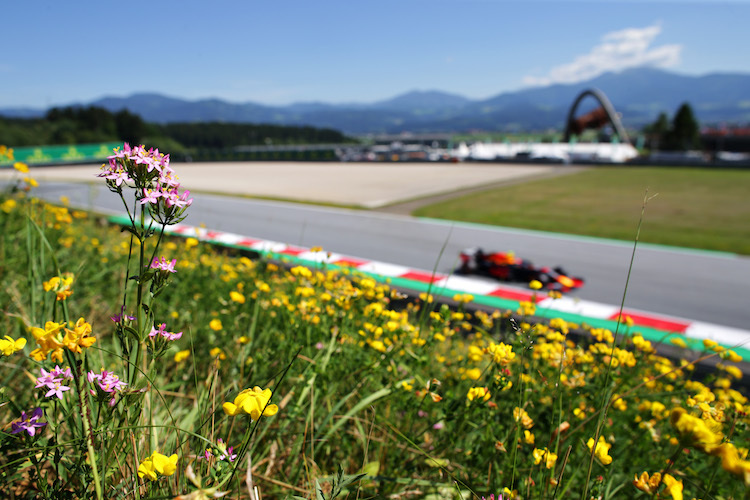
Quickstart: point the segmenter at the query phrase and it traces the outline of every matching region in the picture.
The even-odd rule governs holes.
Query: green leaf
[[[380,466],[380,461],[371,461],[364,465],[361,472],[369,476],[376,476],[379,474]]]

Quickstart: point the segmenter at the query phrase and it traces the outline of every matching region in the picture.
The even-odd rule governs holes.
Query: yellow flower
[[[683,485],[682,480],[677,481],[674,477],[669,474],[665,474],[663,480],[667,490],[671,495],[673,500],[683,500]]]
[[[92,330],[91,324],[87,323],[81,316],[74,326],[73,330],[65,328],[65,335],[63,339],[63,345],[73,352],[77,353],[81,353],[83,348],[87,348],[96,342],[96,338],[91,336]]]
[[[386,352],[387,349],[385,345],[382,341],[378,340],[367,340],[367,343],[374,349],[380,352]]]
[[[750,486],[750,461],[744,460],[741,458],[738,450],[732,443],[724,443],[715,450],[713,454],[721,457],[723,469],[732,474],[742,477],[745,484],[745,486]]]
[[[158,477],[152,461],[150,456],[142,461],[139,465],[137,473],[140,478],[145,478],[151,481],[155,481]]]
[[[708,339],[704,339],[703,342],[705,349],[713,349],[713,348],[718,346],[718,343],[712,340]]]
[[[30,355],[34,360],[39,361],[46,359],[49,353],[52,352],[51,359],[62,362],[63,352],[63,340],[60,335],[60,333],[67,323],[58,323],[47,321],[44,328],[32,327],[31,332],[39,348],[32,351]]]
[[[1,158],[5,157],[7,161],[13,161],[14,159],[14,153],[12,148],[8,148],[7,146],[0,144],[0,158]]]
[[[725,366],[723,369],[728,373],[735,378],[739,380],[742,379],[743,375],[742,371],[737,367],[733,365],[728,365],[730,366]]]
[[[63,301],[73,294],[73,290],[70,290],[73,280],[73,274],[69,273],[65,273],[61,276],[56,276],[45,282],[43,282],[43,287],[45,291],[54,291],[56,294],[56,301]]]
[[[485,350],[493,356],[493,361],[496,363],[506,364],[513,360],[516,355],[512,350],[512,346],[503,343],[497,344],[491,343]]]
[[[526,444],[533,445],[535,444],[535,438],[534,434],[527,430],[524,430],[524,441]]]
[[[6,335],[4,339],[0,339],[0,352],[5,356],[9,356],[23,349],[26,343],[26,338],[21,338],[14,340],[11,336]]]
[[[483,401],[487,401],[491,395],[489,391],[486,387],[473,387],[468,390],[467,397],[468,401],[472,401],[475,399],[480,399]]]
[[[600,436],[598,441],[594,449],[594,438],[590,438],[587,443],[590,452],[593,450],[597,459],[604,465],[609,465],[612,461],[612,457],[608,453],[609,449],[611,448],[611,444],[606,442],[603,436]]]
[[[690,415],[684,408],[678,407],[671,410],[670,421],[672,425],[690,445],[706,453],[710,453],[720,446],[723,436],[717,424],[715,429],[711,429],[703,419]]]
[[[644,471],[640,476],[636,475],[633,484],[636,488],[646,493],[651,494],[656,492],[656,490],[661,483],[661,474],[658,472],[654,473],[650,478],[648,473]]]
[[[256,386],[253,388],[244,390],[235,398],[233,403],[227,402],[223,403],[223,409],[226,414],[230,416],[235,416],[243,412],[249,415],[253,421],[257,421],[261,416],[274,416],[278,411],[278,406],[274,404],[269,404],[272,394],[270,389],[263,389]]]
[[[517,310],[517,314],[524,316],[533,316],[536,311],[536,307],[535,303],[528,301],[519,301],[519,307]]]
[[[467,370],[464,374],[466,377],[472,380],[477,380],[481,377],[482,371],[478,368],[472,368]]]
[[[210,321],[209,326],[212,330],[217,331],[223,330],[223,326],[221,320],[215,318]]]
[[[198,245],[199,243],[199,241],[197,239],[190,237],[186,239],[185,244],[188,249],[190,249]]]
[[[230,299],[235,302],[242,304],[244,304],[246,300],[244,295],[236,291],[230,291]]]
[[[217,357],[221,360],[225,360],[226,356],[222,349],[219,347],[215,347],[211,349],[209,353],[211,357],[215,358]]]
[[[312,272],[309,268],[302,266],[297,266],[295,267],[294,267],[290,270],[293,275],[298,276],[305,278],[311,278],[312,276]]]
[[[152,455],[140,462],[138,469],[138,476],[141,478],[145,478],[151,481],[155,481],[160,476],[169,476],[175,473],[178,460],[178,456],[174,454],[168,457],[155,451]]]
[[[670,343],[679,347],[683,348],[687,348],[687,345],[683,339],[678,337],[674,337],[670,339]]]
[[[656,352],[655,351],[650,341],[646,340],[640,335],[634,335],[632,339],[634,346],[639,350],[648,353]]]
[[[29,167],[25,163],[19,162],[15,162],[13,166],[15,170],[16,170],[21,173],[28,173],[29,171]]]
[[[0,205],[0,210],[1,210],[6,213],[9,213],[13,211],[17,205],[17,204],[16,200],[12,199],[8,199],[1,204]]]
[[[523,428],[525,429],[529,429],[535,425],[533,421],[525,410],[518,407],[515,407],[513,411],[513,417],[516,422],[520,421]]]
[[[461,293],[453,295],[453,299],[454,301],[460,303],[468,303],[473,301],[474,300],[474,296],[470,294],[459,294]]]
[[[558,456],[549,451],[546,447],[542,450],[535,448],[533,451],[534,463],[536,465],[540,464],[543,459],[545,462],[545,466],[548,470],[554,468]]]
[[[728,350],[724,352],[723,352],[721,357],[724,359],[728,359],[730,361],[737,363],[743,361],[742,357],[732,350]]]
[[[189,357],[191,353],[190,350],[182,350],[178,352],[177,352],[174,357],[174,361],[179,363],[185,360]]]
[[[627,408],[627,402],[622,398],[618,395],[616,394],[612,396],[613,402],[611,406],[620,411],[625,411]]]
[[[560,318],[552,318],[549,323],[550,327],[557,330],[564,335],[567,335],[569,332],[569,327],[568,322]]]
[[[153,466],[157,473],[164,476],[169,476],[175,473],[178,459],[178,455],[174,454],[168,457],[164,455],[157,452],[153,452],[152,459]]]
[[[593,328],[590,332],[593,337],[597,339],[598,342],[605,342],[611,344],[614,340],[613,334],[610,330],[603,328]]]

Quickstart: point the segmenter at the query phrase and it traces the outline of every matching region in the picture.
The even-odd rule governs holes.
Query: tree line
[[[213,122],[160,124],[145,122],[141,117],[126,110],[111,112],[99,106],[51,108],[42,118],[9,118],[0,116],[0,143],[13,147],[45,145],[59,145],[107,142],[127,142],[131,144],[143,144],[184,155],[203,150],[228,150],[237,146],[254,145],[281,145],[342,143],[355,141],[336,130],[303,126],[286,126],[267,124],[225,123]]]
[[[683,151],[702,148],[700,133],[700,126],[689,103],[683,103],[676,112],[671,121],[665,112],[660,113],[656,121],[644,127],[643,131],[649,142],[650,149],[654,150],[675,151]]]

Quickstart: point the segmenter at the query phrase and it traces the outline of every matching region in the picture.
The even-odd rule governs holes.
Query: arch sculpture
[[[598,129],[610,122],[621,142],[626,143],[630,143],[627,133],[624,128],[619,117],[611,103],[603,92],[595,88],[585,90],[578,95],[570,109],[567,119],[564,137],[564,142],[568,142],[572,135],[578,135],[586,129]],[[577,118],[575,117],[575,113],[581,101],[589,95],[599,102],[600,106],[594,110]]]

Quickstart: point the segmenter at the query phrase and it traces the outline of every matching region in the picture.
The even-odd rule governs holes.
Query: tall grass
[[[664,358],[625,321],[620,343],[610,331],[556,321],[536,323],[536,303],[522,303],[517,311],[472,311],[470,296],[457,297],[457,308],[440,304],[428,294],[408,300],[387,285],[346,270],[283,265],[164,235],[153,217],[170,224],[190,211],[164,215],[167,208],[141,203],[150,194],[131,189],[135,175],[119,185],[109,178],[114,197],[122,195],[132,219],[125,231],[101,223],[96,217],[35,200],[31,186],[20,173],[18,187],[0,199],[1,302],[6,339],[1,340],[0,481],[9,498],[211,498],[223,493],[232,498],[376,498],[479,498],[501,493],[506,498],[638,498],[742,498],[749,480],[747,398],[732,386],[741,376],[734,352],[706,342],[704,353],[685,351],[686,359],[715,360],[716,368],[705,380],[695,380],[691,361]],[[135,160],[118,158],[124,169],[137,169]],[[586,331],[583,338],[572,337],[573,330]]]

